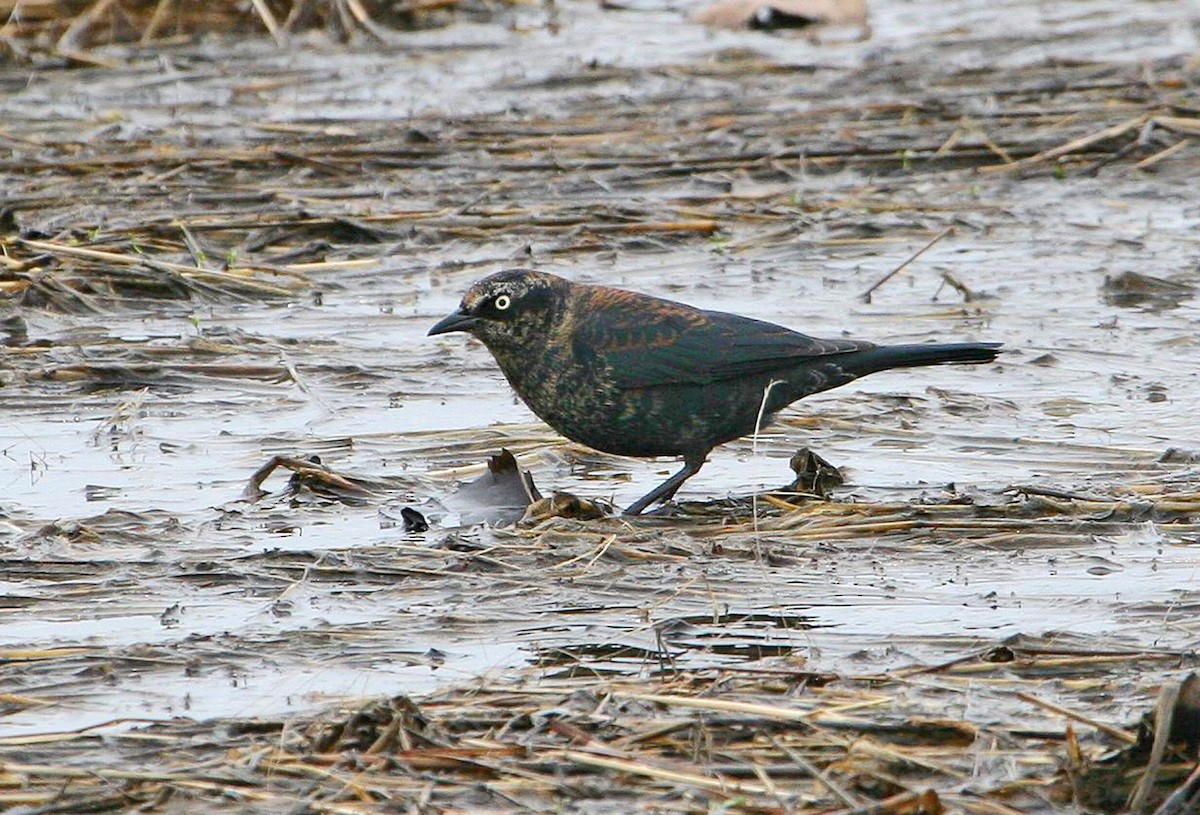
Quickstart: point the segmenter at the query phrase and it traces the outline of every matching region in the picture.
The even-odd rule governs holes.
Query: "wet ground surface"
[[[1200,224],[1197,65],[1200,13],[1185,3],[959,4],[933,20],[919,4],[878,3],[870,39],[821,41],[759,33],[706,33],[667,9],[604,11],[565,4],[552,34],[541,11],[522,10],[515,26],[470,23],[413,35],[399,48],[348,53],[315,45],[285,55],[260,42],[134,54],[127,69],[4,71],[0,132],[6,265],[0,273],[0,644],[1,739],[137,719],[279,716],[345,697],[422,693],[454,683],[593,672],[598,679],[781,666],[833,674],[880,674],[953,660],[1023,634],[1055,647],[1150,655],[1120,665],[1100,716],[1124,724],[1144,710],[1158,681],[1196,663],[1200,432],[1196,430]],[[884,373],[795,405],[758,440],[725,444],[680,494],[686,516],[493,528],[453,494],[501,446],[513,450],[542,486],[627,505],[677,465],[606,457],[560,439],[517,402],[481,345],[424,334],[480,275],[519,264],[776,321],[812,334],[896,341],[1002,340],[1008,351],[995,366]],[[262,500],[241,496],[250,475],[273,455],[315,456],[332,469],[381,482],[376,494],[348,504],[268,479]],[[846,518],[734,499],[790,482],[789,456],[806,445],[844,469],[848,482],[833,493]],[[918,260],[864,301],[859,294],[950,227]],[[433,529],[405,533],[402,508],[423,512]],[[1057,686],[1047,696],[1076,701],[1076,688]]]

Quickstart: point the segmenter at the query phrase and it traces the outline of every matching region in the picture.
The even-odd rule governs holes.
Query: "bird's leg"
[[[652,504],[669,500],[686,480],[697,473],[703,465],[706,459],[706,454],[698,456],[685,456],[684,465],[681,469],[660,485],[625,509],[624,515],[637,515]]]

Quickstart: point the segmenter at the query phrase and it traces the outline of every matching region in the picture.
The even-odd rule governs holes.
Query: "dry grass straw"
[[[494,4],[449,0],[417,0],[393,4],[379,0],[251,0],[247,3],[228,0],[200,3],[177,0],[0,0],[0,37],[17,54],[28,57],[52,43],[51,53],[79,64],[110,67],[118,63],[110,56],[101,56],[93,50],[99,46],[117,44],[179,44],[209,34],[268,34],[281,46],[288,46],[291,37],[316,28],[338,39],[366,36],[374,40],[387,41],[395,30],[429,26],[448,21],[448,14],[462,7],[478,15],[490,11]]]
[[[1124,769],[1106,778],[1098,755],[1118,735],[1118,747],[1132,740],[1123,730],[1098,722],[1101,732],[1084,746],[1059,716],[1017,726],[988,718],[972,722],[945,716],[976,692],[969,686],[941,683],[935,691],[896,676],[829,678],[824,685],[804,687],[801,674],[747,671],[736,675],[685,672],[659,682],[659,693],[644,693],[645,682],[628,679],[553,679],[463,685],[415,701],[406,697],[353,701],[319,715],[193,723],[181,719],[128,729],[129,722],[36,737],[0,737],[0,806],[53,807],[56,812],[92,811],[100,805],[131,807],[167,799],[246,813],[265,806],[344,814],[383,806],[500,813],[583,810],[599,801],[629,812],[670,811],[705,813],[725,806],[744,812],[906,813],[956,811],[981,815],[1037,811],[1072,801],[1072,772],[1126,793],[1139,776]],[[1189,771],[1173,753],[1170,762],[1159,761],[1152,801],[1162,801]],[[1024,698],[1043,681],[1022,683],[994,662],[993,694]],[[1004,783],[967,783],[980,765],[999,761],[1021,770]],[[1082,663],[1057,671],[1057,679],[1097,677],[1094,666]],[[868,709],[871,719],[846,717],[847,711]],[[71,765],[46,760],[71,752]],[[1058,768],[1074,750],[1074,770]],[[1147,655],[1131,653],[1122,656],[1134,664]]]
[[[13,152],[3,167],[13,180],[0,217],[0,297],[50,309],[93,314],[154,301],[296,300],[324,280],[369,273],[390,257],[445,245],[535,244],[545,259],[708,241],[728,254],[790,252],[801,246],[937,243],[962,205],[901,199],[872,183],[853,191],[799,193],[806,173],[851,168],[865,174],[962,168],[1027,174],[1089,172],[1123,158],[1146,173],[1187,158],[1200,126],[1178,89],[1190,81],[1185,68],[1163,67],[1151,87],[1112,79],[1110,69],[1082,65],[1026,68],[932,78],[929,95],[950,94],[933,110],[905,103],[846,104],[841,84],[807,88],[808,107],[784,111],[755,96],[731,103],[705,97],[607,101],[554,117],[416,117],[399,130],[390,122],[244,122],[245,129],[193,142],[165,132],[117,141],[92,138],[83,150],[75,125],[7,122],[0,133]],[[723,61],[672,67],[679,74],[773,78],[779,65],[746,53]],[[975,91],[998,95],[1006,104],[984,123],[963,116],[955,99]],[[304,68],[263,68],[257,80],[276,88],[314,81]],[[835,221],[845,212],[857,213],[858,230],[813,231],[813,222]],[[470,260],[483,269],[509,258],[494,252]],[[928,228],[897,229],[888,219],[894,213]],[[413,192],[382,205],[383,186]],[[557,87],[553,78],[527,83],[531,91]],[[1059,92],[1047,100],[1045,88],[1051,77]],[[687,179],[713,179],[712,191]],[[955,280],[969,297],[970,279]],[[666,127],[663,110],[679,112]],[[852,125],[854,145],[843,135]]]
[[[953,543],[970,541],[1000,548],[1058,542],[1090,535],[1122,535],[1130,523],[1151,521],[1168,524],[1171,534],[1194,534],[1200,526],[1191,520],[1200,510],[1200,493],[1188,491],[1174,492],[1169,485],[1150,483],[1136,489],[1126,486],[1119,488],[1120,496],[1109,499],[1094,495],[1083,498],[1053,498],[1041,495],[1033,488],[1014,488],[1015,500],[982,506],[971,503],[846,502],[834,500],[792,502],[784,494],[766,495],[764,500],[774,511],[766,518],[740,520],[744,512],[721,508],[732,517],[719,531],[722,536],[750,535],[759,532],[785,533],[789,542],[858,540],[882,537]]]
[[[753,519],[745,501],[690,508],[687,518],[579,522],[557,517],[517,529],[474,529],[324,552],[245,550],[236,525],[276,521],[245,506],[203,525],[153,511],[48,523],[9,518],[23,555],[0,561],[0,574],[24,587],[31,609],[65,616],[136,588],[176,598],[182,586],[283,602],[301,586],[396,606],[468,591],[491,636],[513,637],[586,608],[645,616],[620,642],[601,633],[557,648],[523,676],[458,686],[423,698],[359,701],[334,711],[277,718],[160,724],[0,737],[0,805],[69,812],[165,805],[242,810],[514,812],[619,808],[623,811],[893,813],[1052,811],[1083,795],[1071,780],[1128,744],[1127,701],[1150,702],[1153,682],[1194,657],[1182,651],[1129,649],[1105,640],[1069,649],[1056,637],[960,641],[944,664],[882,669],[867,654],[832,670],[805,663],[802,614],[765,611],[762,625],[799,637],[706,637],[707,629],[754,616],[728,603],[731,590],[759,595],[763,541],[799,575],[823,545],[949,553],[1073,545],[1154,523],[1178,541],[1196,535],[1200,493],[1150,481],[1086,495],[1025,490],[979,503],[813,502],[766,495]],[[414,118],[407,122],[245,122],[245,129],[194,142],[161,131],[80,145],[78,122],[12,121],[0,125],[11,183],[0,218],[0,295],[7,307],[98,314],[205,302],[298,302],[316,286],[387,268],[398,291],[410,275],[493,267],[529,243],[546,259],[710,242],[721,251],[791,259],[811,246],[918,246],[943,232],[965,201],[910,200],[877,179],[889,173],[988,168],[1014,173],[1091,172],[1102,162],[1127,160],[1126,173],[1188,160],[1199,125],[1174,80],[1141,85],[1103,65],[1059,65],[929,76],[930,107],[903,100],[864,105],[849,73],[805,87],[804,103],[788,108],[785,93],[590,100],[552,115]],[[316,626],[278,638],[112,649],[24,649],[0,655],[13,686],[0,703],[12,710],[75,704],[123,666],[184,676],[192,661],[230,669],[284,647],[348,669],[386,657],[429,665],[423,652],[398,656],[396,642],[473,622],[405,614],[380,627]],[[294,380],[275,350],[208,336],[187,347],[143,348],[122,366],[62,362],[40,344],[3,346],[4,372],[142,387],[155,376]],[[563,443],[542,426],[354,440],[443,466],[438,487],[469,472],[455,468],[504,444],[521,454]],[[744,54],[669,69],[673,77],[748,78],[794,93],[795,69]],[[307,462],[274,460],[315,483],[353,493],[360,484]],[[804,173],[849,169],[857,180],[828,191],[803,187]],[[1170,752],[1158,768],[1160,795],[1192,770]],[[1140,776],[1135,762],[1097,783],[1126,795]],[[270,1],[242,10],[255,15],[284,32],[288,15]],[[962,99],[1002,99],[987,121],[970,120]],[[302,69],[263,70],[277,87],[313,81]],[[101,334],[77,341],[90,351],[126,347]],[[610,81],[619,74],[596,71],[577,82]],[[668,607],[680,630],[653,622]],[[371,4],[341,4],[352,19]],[[383,187],[412,193],[385,200]]]
[[[309,552],[275,551],[207,562],[196,585],[234,585],[283,600],[299,586],[328,585],[331,592],[443,586],[459,592],[477,574],[487,595],[554,597],[557,586],[568,585],[595,606],[652,608],[669,591],[674,609],[696,608],[683,627],[627,632],[623,654],[604,641],[546,650],[536,666],[501,678],[467,682],[419,698],[355,700],[321,713],[258,719],[114,723],[77,731],[0,736],[0,806],[52,807],[64,813],[166,801],[249,812],[264,807],[347,813],[386,807],[505,813],[584,810],[598,801],[630,811],[710,812],[721,807],[748,812],[960,812],[984,814],[1041,811],[1068,804],[1095,804],[1084,790],[1103,786],[1122,798],[1141,788],[1139,801],[1160,802],[1186,782],[1191,767],[1160,737],[1152,781],[1143,782],[1144,739],[1127,721],[1131,697],[1148,707],[1155,688],[1145,678],[1172,675],[1192,657],[1180,651],[1129,648],[1103,638],[1082,641],[1056,636],[962,643],[945,663],[873,669],[869,659],[835,672],[812,670],[794,646],[733,661],[718,658],[732,625],[701,569],[686,580],[653,581],[632,565],[695,563],[717,541],[726,567],[756,563],[760,536],[802,551],[811,541],[854,539],[877,548],[936,544],[941,533],[957,547],[1025,546],[1046,527],[1080,536],[1127,530],[1131,502],[1090,491],[1080,510],[1064,491],[1049,505],[1017,489],[987,505],[779,501],[756,522],[700,515],[671,522],[683,535],[665,535],[654,519],[579,523],[555,518],[536,525],[351,549],[314,560]],[[38,676],[83,676],[104,666],[177,671],[191,662],[228,666],[259,651],[213,641],[204,655],[182,656],[171,648],[22,650],[0,653],[6,666],[24,665],[26,692],[0,697],[0,703],[15,709],[70,703],[72,688],[56,681],[39,688]],[[270,646],[303,650],[316,660],[350,664],[395,648],[391,628],[321,627]],[[1150,481],[1136,490],[1140,509],[1165,527],[1193,528],[1185,516],[1200,510],[1200,495]],[[134,536],[123,519],[102,516],[73,529],[42,529],[37,535],[72,535],[75,547],[125,537],[159,546],[165,526],[146,517]],[[71,574],[72,604],[105,594],[115,565],[79,560],[38,567],[45,580]],[[310,462],[272,460],[358,498],[359,485]],[[768,614],[771,628],[805,625]]]

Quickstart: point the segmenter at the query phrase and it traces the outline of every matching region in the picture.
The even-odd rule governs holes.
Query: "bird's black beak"
[[[463,331],[468,332],[478,324],[479,319],[461,310],[448,315],[433,326],[428,332],[427,336],[431,336],[453,332]]]

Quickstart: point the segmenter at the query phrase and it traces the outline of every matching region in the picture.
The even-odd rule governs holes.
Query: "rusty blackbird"
[[[686,479],[698,472],[713,447],[751,433],[792,402],[881,370],[949,363],[985,363],[996,359],[999,343],[920,344],[880,346],[865,341],[814,338],[771,323],[604,286],[579,284],[545,272],[517,269],[498,272],[471,285],[457,310],[430,328],[429,336],[462,330],[486,345],[514,390],[539,417],[566,437],[606,453],[639,457],[682,456],[683,468],[625,510],[631,516],[672,497]]]

